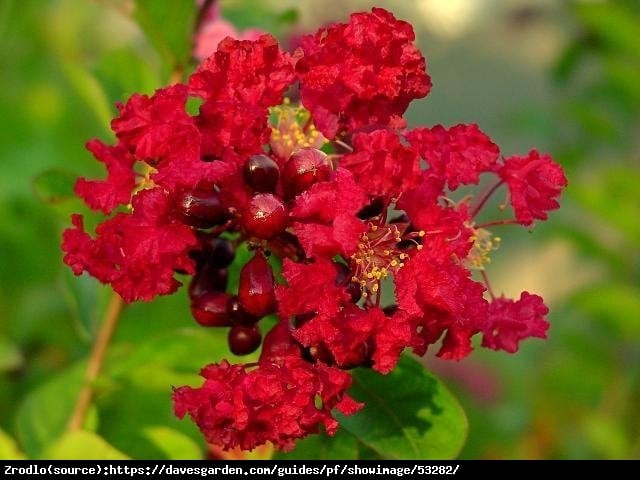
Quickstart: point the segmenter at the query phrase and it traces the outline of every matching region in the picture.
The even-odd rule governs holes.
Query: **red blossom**
[[[157,170],[150,176],[154,182],[170,190],[180,186],[194,187],[202,182],[213,183],[229,173],[228,167],[221,162],[204,162],[201,158],[201,134],[197,127],[194,119],[186,112],[185,107],[189,91],[185,85],[178,84],[167,88],[157,90],[153,96],[134,94],[125,105],[119,105],[120,116],[112,121],[111,127],[122,143],[140,160],[146,162]]]
[[[119,205],[126,204],[130,201],[132,192],[135,186],[135,174],[133,170],[135,159],[122,145],[109,146],[96,139],[87,142],[86,147],[93,154],[96,159],[105,164],[108,173],[106,180],[88,180],[82,177],[77,180],[74,191],[93,209],[108,214]]]
[[[499,174],[503,181],[507,183],[510,195],[510,200],[518,222],[523,225],[531,225],[535,219],[546,220],[548,217],[547,212],[558,208],[559,204],[557,200],[563,189],[567,184],[567,180],[561,167],[547,154],[539,154],[537,150],[531,150],[527,156],[513,156],[505,159],[504,164],[499,170]]]
[[[414,348],[418,354],[423,354],[429,345],[434,343],[444,335],[443,344],[437,355],[443,358],[460,359],[471,353],[470,337],[482,329],[487,313],[488,302],[483,298],[484,287],[470,278],[470,272],[454,261],[443,259],[425,249],[416,254],[395,276],[397,302],[401,310],[413,318],[416,326],[414,342]]]
[[[201,97],[206,101],[234,101],[264,109],[281,103],[283,94],[293,79],[293,69],[289,55],[281,51],[275,38],[270,35],[262,35],[255,41],[227,38],[219,43],[217,51],[203,62],[189,80],[189,87],[191,94]]]
[[[446,180],[451,191],[457,189],[459,185],[477,184],[481,173],[494,171],[499,154],[499,149],[486,134],[480,131],[477,125],[473,124],[466,125],[460,124],[446,129],[440,125],[429,128],[417,128],[407,134],[407,138],[412,145],[428,163],[430,171]]]
[[[188,254],[189,249],[198,244],[194,231],[181,223],[174,215],[172,201],[160,188],[144,190],[135,195],[132,200],[133,214],[120,213],[99,225],[94,239],[84,231],[81,215],[72,216],[73,227],[64,231],[62,248],[65,253],[64,260],[78,276],[84,270],[104,283],[108,283],[128,302],[139,300],[149,301],[157,295],[173,293],[181,284],[174,277],[174,269],[193,273],[193,263]]]
[[[364,133],[358,133],[353,136],[354,153],[342,157],[340,165],[352,172],[360,185],[372,196],[382,196],[386,198],[397,197],[401,193],[415,186],[418,182],[421,174],[418,155],[416,151],[402,144],[397,133],[391,130],[385,129]]]
[[[328,318],[336,315],[340,310],[342,303],[348,300],[349,296],[343,287],[335,285],[337,273],[333,262],[329,259],[320,257],[314,263],[304,264],[292,262],[288,259],[284,259],[282,273],[288,286],[277,286],[276,295],[279,307],[279,316],[284,319],[290,319],[298,315],[314,312],[321,318]]]
[[[199,130],[202,135],[202,153],[204,157],[214,159],[222,157],[227,149],[231,149],[243,157],[255,153],[262,153],[262,145],[269,141],[270,128],[267,123],[268,111],[264,108],[232,100],[216,101],[211,99],[201,106],[199,115],[196,119]]]
[[[426,249],[444,260],[454,254],[460,259],[466,258],[472,245],[471,238],[472,230],[469,226],[471,220],[467,203],[463,202],[457,205],[445,200],[442,194],[442,183],[440,177],[430,176],[425,176],[425,180],[417,187],[404,193],[396,206],[405,211],[413,227],[424,232],[424,236],[421,240],[421,245]]]
[[[504,297],[497,298],[489,304],[488,317],[486,324],[483,329],[483,337],[482,346],[497,350],[503,350],[510,353],[518,352],[519,341],[529,337],[545,338],[549,323],[545,320],[548,310],[540,296],[531,294],[527,292],[522,292],[519,300],[515,301]]]
[[[316,127],[328,138],[333,138],[344,129],[352,131],[361,127],[375,124],[386,125],[396,117],[401,116],[412,100],[426,96],[430,90],[431,82],[425,71],[426,61],[413,43],[415,36],[410,24],[396,19],[390,12],[376,7],[370,13],[353,13],[348,24],[335,24],[301,40],[304,55],[295,65],[301,84],[302,103],[312,112]]]
[[[175,414],[182,419],[188,413],[203,433],[208,442],[226,449],[237,447],[248,450],[267,442],[272,442],[281,449],[290,450],[294,445],[294,441],[311,433],[317,433],[321,424],[329,435],[334,435],[339,425],[332,415],[332,410],[336,409],[346,416],[355,413],[361,406],[344,393],[351,383],[351,377],[346,372],[320,364],[313,365],[296,356],[287,356],[276,362],[265,359],[261,360],[257,368],[251,370],[239,365],[230,365],[225,361],[205,367],[200,373],[206,380],[201,388],[181,387],[173,392]],[[316,397],[322,402],[316,405]]]
[[[352,175],[346,169],[338,168],[330,181],[317,183],[312,186],[309,190],[296,197],[294,207],[291,212],[294,230],[307,256],[311,258],[318,255],[329,257],[339,254],[350,255],[355,249],[361,235],[367,227],[355,215],[367,202],[364,190],[356,184]]]

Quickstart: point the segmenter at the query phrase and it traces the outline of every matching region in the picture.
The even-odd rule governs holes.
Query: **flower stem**
[[[498,220],[484,223],[476,225],[475,228],[479,229],[480,228],[485,228],[495,226],[507,225],[516,224],[518,223],[517,219],[513,218],[513,219],[502,220]]]
[[[471,218],[474,218],[479,212],[493,194],[502,184],[504,182],[500,180],[495,184],[484,194],[479,202],[473,209],[471,213]]]
[[[336,139],[335,138],[334,143],[340,146],[346,150],[350,152],[354,152],[354,148],[346,143],[338,139]]]
[[[68,424],[68,430],[78,430],[82,428],[84,423],[87,412],[90,406],[93,394],[93,386],[102,368],[104,361],[107,349],[112,337],[124,306],[122,298],[116,293],[112,292],[102,325],[94,344],[91,352],[85,373],[84,383],[78,397],[72,414]]]
[[[481,274],[483,281],[492,300],[496,300],[493,292],[487,275],[485,274],[487,273],[483,270],[482,269]]]

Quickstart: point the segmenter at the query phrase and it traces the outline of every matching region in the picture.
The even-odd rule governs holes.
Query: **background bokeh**
[[[525,342],[516,356],[480,350],[458,364],[427,357],[426,365],[456,392],[469,417],[469,436],[461,458],[640,458],[640,268],[640,3],[636,0],[601,1],[507,0],[375,1],[413,24],[435,86],[428,98],[414,103],[407,115],[411,124],[477,123],[502,147],[503,154],[524,153],[534,147],[551,153],[566,169],[569,182],[560,210],[531,232],[506,227],[489,273],[494,289],[513,296],[524,290],[542,294],[551,309],[549,340]],[[88,138],[110,139],[109,122],[115,111],[114,104],[135,92],[150,93],[170,79],[165,54],[146,38],[134,19],[133,2],[126,0],[1,0],[0,5],[0,341],[0,459],[18,456],[47,457],[65,445],[50,446],[64,428],[109,292],[86,275],[77,279],[61,262],[60,235],[73,211],[86,211],[72,193],[75,176],[101,176],[100,167],[82,147]],[[91,410],[88,421],[113,447],[133,458],[198,458],[204,449],[191,422],[179,422],[171,415],[168,386],[194,382],[199,367],[222,356],[225,338],[193,328],[184,291],[148,304],[132,305],[125,312],[110,350],[105,371],[97,383],[97,408]],[[350,12],[369,8],[375,2],[324,0],[222,0],[222,15],[241,29],[256,27],[275,32],[284,43],[331,20],[344,20]],[[84,448],[111,448],[92,437]]]

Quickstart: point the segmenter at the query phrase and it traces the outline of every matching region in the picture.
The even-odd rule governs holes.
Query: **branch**
[[[94,384],[102,368],[106,354],[107,349],[112,337],[124,306],[124,302],[117,293],[112,292],[110,300],[104,318],[103,322],[90,355],[85,374],[84,383],[78,397],[72,414],[68,424],[68,430],[77,430],[82,429],[87,412],[91,404]]]

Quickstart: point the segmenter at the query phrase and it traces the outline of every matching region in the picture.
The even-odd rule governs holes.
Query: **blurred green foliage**
[[[509,403],[482,404],[470,398],[464,402],[469,408],[471,436],[463,456],[498,458],[583,458],[631,459],[640,457],[640,330],[640,205],[638,198],[640,173],[640,3],[634,0],[598,2],[570,2],[567,8],[571,38],[550,73],[556,96],[555,107],[545,118],[553,133],[552,152],[567,169],[569,184],[559,217],[547,234],[568,241],[579,262],[592,268],[593,278],[554,307],[551,316],[550,339],[531,356],[529,351],[515,357],[508,367],[494,358],[484,358],[484,364],[502,387]]]
[[[81,432],[64,433],[81,383],[84,366],[108,300],[109,291],[87,276],[76,277],[62,264],[58,241],[72,211],[88,212],[71,192],[76,176],[102,176],[100,167],[83,148],[83,142],[95,136],[110,141],[109,122],[115,112],[113,105],[135,92],[149,93],[168,82],[174,71],[189,71],[190,32],[197,13],[191,2],[108,0],[51,0],[39,2],[2,1],[0,11],[0,246],[0,458],[203,458],[207,449],[192,422],[176,420],[171,410],[170,385],[198,384],[197,371],[204,365],[228,355],[224,333],[193,327],[184,292],[126,308],[107,359],[105,369],[96,383],[96,401]],[[511,357],[487,351],[462,364],[468,377],[451,380],[469,415],[469,440],[461,455],[472,458],[634,458],[640,457],[640,299],[640,203],[635,192],[640,178],[640,6],[636,0],[569,3],[565,11],[573,38],[548,76],[556,91],[553,111],[539,113],[527,126],[552,139],[552,153],[568,170],[570,185],[558,218],[536,234],[548,239],[563,238],[597,273],[595,279],[554,305],[550,338]],[[304,441],[286,458],[360,458],[433,456],[443,459],[457,455],[466,431],[466,419],[458,403],[441,382],[407,358],[394,375],[413,392],[393,388],[384,404],[371,397],[369,389],[384,390],[385,378],[357,372],[354,395],[373,407],[347,420],[334,440],[319,435]],[[224,3],[224,14],[239,27],[258,27],[283,35],[298,16],[294,9],[273,10],[265,1],[237,0]],[[502,388],[496,401],[472,394],[470,385],[485,377]],[[384,413],[399,403],[405,407],[397,416]],[[240,252],[236,265],[247,258]]]

